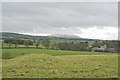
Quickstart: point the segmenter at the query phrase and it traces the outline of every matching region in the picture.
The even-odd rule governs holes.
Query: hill
[[[39,39],[43,39],[56,40],[62,39],[63,40],[92,40],[94,39],[89,39],[78,37],[80,36],[72,35],[60,35],[62,34],[57,35],[43,36],[35,36],[22,34],[16,33],[5,32],[1,32],[0,34],[2,34],[2,39],[11,38],[24,39],[30,39],[34,40]]]

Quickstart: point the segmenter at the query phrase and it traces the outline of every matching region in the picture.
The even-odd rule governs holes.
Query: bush
[[[25,53],[20,54],[23,55],[25,55]]]
[[[15,58],[9,53],[6,53],[2,54],[2,59],[10,59]]]

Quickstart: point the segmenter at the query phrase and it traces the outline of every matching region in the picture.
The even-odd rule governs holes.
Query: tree
[[[50,43],[49,39],[46,39],[42,40],[42,42],[43,46],[47,48],[48,49],[50,45]]]
[[[58,49],[58,44],[55,42],[54,41],[51,45],[51,49]]]
[[[40,43],[40,41],[38,40],[36,40],[35,43],[36,48],[38,48]]]
[[[30,40],[24,40],[24,46],[25,44],[26,48],[30,46],[28,45],[33,45],[33,42]]]
[[[100,46],[104,45],[102,41],[97,40],[95,41],[94,42],[92,46],[95,47],[102,47]]]
[[[10,41],[8,44],[9,48],[11,48],[12,44]]]
[[[4,46],[4,41],[2,41],[2,49]]]
[[[14,40],[14,42],[12,42],[15,46],[16,49],[19,44],[19,40]]]

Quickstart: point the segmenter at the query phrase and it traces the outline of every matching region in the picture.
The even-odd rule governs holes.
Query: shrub
[[[23,55],[25,55],[25,53],[20,54]]]
[[[15,58],[9,53],[6,53],[2,54],[2,59],[10,59]]]

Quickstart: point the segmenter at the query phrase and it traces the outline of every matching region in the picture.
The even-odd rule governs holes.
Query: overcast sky
[[[109,2],[86,2],[62,2],[22,2],[16,3],[8,2],[6,3],[2,3],[2,19],[3,31],[8,32],[13,32],[29,34],[36,35],[47,35],[60,34],[73,35],[77,35],[84,38],[103,39],[117,39],[118,37],[118,26],[117,22],[118,18],[117,14],[118,14],[117,10],[118,8],[117,3]]]

